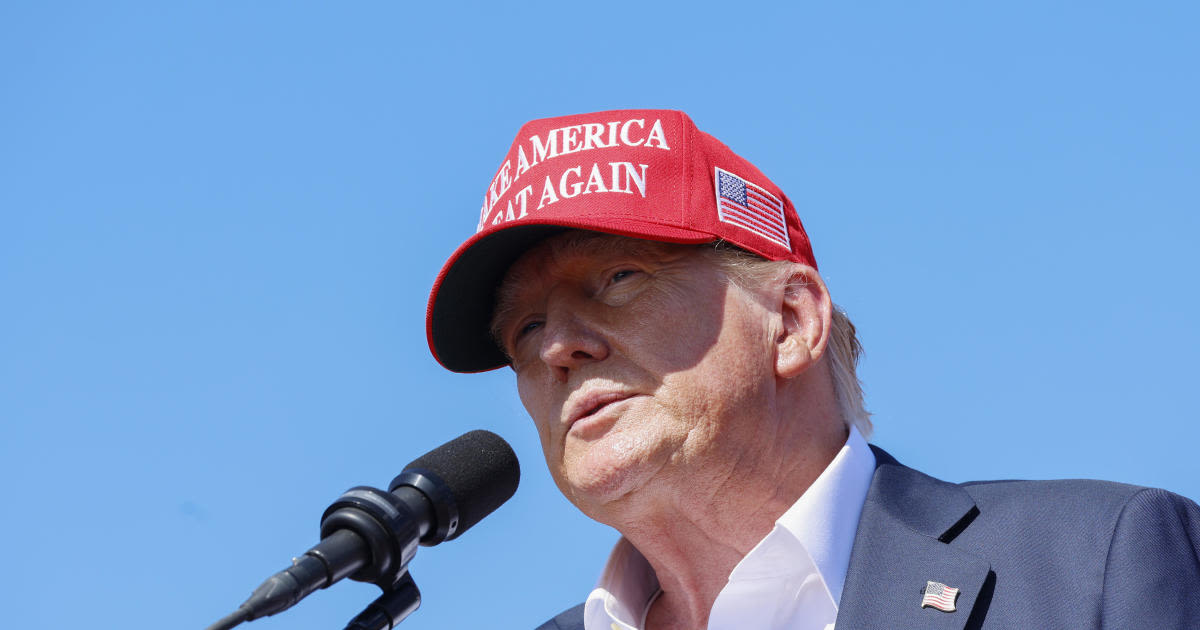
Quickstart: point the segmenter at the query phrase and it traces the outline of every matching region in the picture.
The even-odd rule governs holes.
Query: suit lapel
[[[863,630],[909,628],[926,628],[936,630],[963,630],[990,573],[990,565],[984,560],[947,544],[969,524],[978,511],[969,495],[956,485],[943,482],[903,466],[882,450],[872,447],[875,452],[877,465],[858,526],[836,622],[836,630]],[[929,580],[959,589],[955,611],[947,613],[930,607],[921,608],[922,590]]]

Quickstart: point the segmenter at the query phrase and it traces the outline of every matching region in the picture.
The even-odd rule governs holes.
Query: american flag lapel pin
[[[932,607],[945,612],[952,612],[956,610],[955,601],[959,593],[959,589],[951,587],[939,582],[931,581],[927,581],[921,602],[921,607]]]

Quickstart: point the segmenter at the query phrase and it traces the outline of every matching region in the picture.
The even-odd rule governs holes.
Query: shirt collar
[[[660,590],[659,582],[652,567],[642,554],[625,538],[621,537],[614,547],[595,588],[585,602],[585,630],[637,630],[644,627],[645,617],[651,603]]]
[[[790,532],[805,548],[825,582],[835,602],[840,601],[858,523],[874,472],[876,462],[873,452],[856,428],[851,427],[847,441],[832,461],[796,503],[779,518],[776,525]]]
[[[874,454],[856,428],[851,427],[847,441],[831,462],[794,505],[778,519],[775,528],[763,541],[786,532],[802,545],[829,590],[834,602],[840,601],[858,522],[876,464]],[[622,537],[615,546],[595,588],[585,603],[585,630],[636,630],[642,627],[650,604],[659,592],[659,583],[650,564],[635,547]],[[755,553],[757,547],[733,570],[736,574]]]

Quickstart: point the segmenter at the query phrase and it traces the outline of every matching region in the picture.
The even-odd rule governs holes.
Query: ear
[[[795,264],[784,282],[779,308],[782,316],[782,328],[776,340],[775,370],[778,377],[788,379],[800,375],[818,362],[825,352],[832,322],[832,302],[827,288],[818,272],[812,266]]]

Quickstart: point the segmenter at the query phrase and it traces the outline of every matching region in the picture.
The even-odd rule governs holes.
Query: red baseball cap
[[[501,367],[510,362],[489,334],[496,289],[510,266],[538,241],[567,229],[581,229],[664,242],[695,244],[722,240],[771,260],[789,260],[816,266],[809,240],[789,199],[753,165],[698,128],[685,113],[671,110],[619,110],[536,120],[523,125],[485,194],[476,232],[451,255],[433,285],[427,312],[427,336],[433,355],[444,367],[457,372],[479,372]]]

